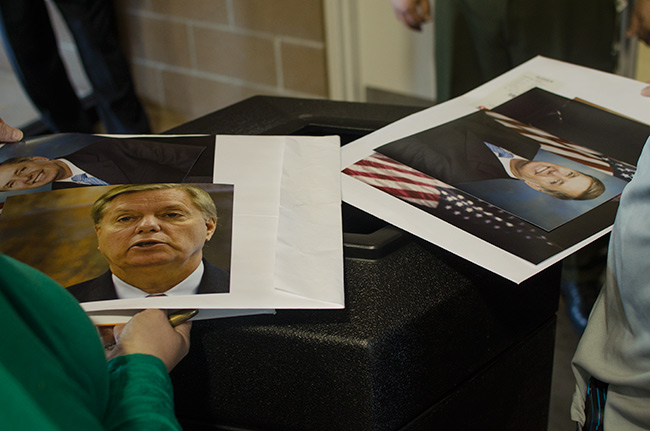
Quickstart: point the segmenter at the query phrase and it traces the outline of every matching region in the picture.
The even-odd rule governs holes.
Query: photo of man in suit
[[[556,198],[566,200],[591,200],[601,195],[605,190],[603,183],[596,177],[556,163],[533,160],[540,150],[540,144],[509,129],[490,118],[481,110],[469,115],[434,128],[412,135],[377,148],[376,151],[430,176],[462,189],[462,184],[501,178],[506,179],[520,180],[530,188]]]
[[[139,298],[164,295],[169,296],[229,292],[229,273],[203,259],[203,247],[213,237],[217,224],[217,211],[211,196],[199,187],[183,184],[161,184],[125,185],[112,188],[97,199],[91,209],[99,250],[109,264],[109,271],[94,279],[71,286],[67,289],[81,302],[116,299]]]
[[[128,184],[139,184],[161,182],[181,182],[189,172],[204,148],[200,146],[184,145],[176,143],[149,141],[144,142],[134,139],[109,139],[88,135],[87,139],[91,139],[94,143],[70,154],[55,158],[36,156],[13,157],[0,163],[0,191],[9,191],[33,189],[52,183],[52,188],[56,189],[87,185]]]

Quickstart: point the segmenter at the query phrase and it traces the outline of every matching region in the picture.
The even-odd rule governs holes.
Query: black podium
[[[345,310],[279,310],[277,314],[195,322],[190,355],[172,372],[178,416],[186,430],[533,430],[545,431],[547,426],[560,272],[558,264],[519,285],[510,282],[354,208],[343,205],[346,306]],[[172,133],[340,135],[344,144],[417,110],[405,107],[269,97],[255,97],[168,131]],[[209,165],[214,152],[205,151],[196,167],[198,173]]]

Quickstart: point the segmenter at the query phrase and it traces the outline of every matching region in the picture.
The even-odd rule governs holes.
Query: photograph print
[[[502,123],[490,111],[481,110],[442,125],[376,148],[377,152],[493,205],[548,232],[620,194],[626,182],[553,152],[553,148]]]
[[[0,251],[42,271],[64,286],[81,302],[142,298],[154,296],[181,296],[199,294],[229,293],[232,232],[233,185],[220,184],[157,183],[90,187],[10,196],[0,219]]]
[[[0,147],[0,202],[4,202],[8,196],[27,193],[90,186],[117,184],[137,184],[167,182],[184,182],[203,151],[210,146],[214,146],[214,136],[148,136],[121,138],[72,133],[64,133],[26,139],[21,142]]]
[[[561,127],[556,127],[552,133],[504,115],[497,106],[493,111],[482,109],[453,121],[378,147],[374,153],[345,169],[344,173],[398,198],[506,251],[536,264],[608,227],[613,221],[621,192],[634,173],[634,165],[606,155],[608,145],[600,141],[598,151],[583,145],[589,139],[579,139],[582,146],[561,137]],[[589,130],[590,115],[575,116],[582,121],[567,124],[575,140],[578,130]],[[607,118],[607,127],[629,121],[613,113],[598,110],[599,115]],[[510,114],[518,112],[514,98],[506,111]],[[649,128],[643,125],[637,135],[650,134]],[[581,104],[574,111],[586,109],[587,105]],[[641,148],[642,144],[631,142],[630,146]],[[609,140],[609,145],[627,145]],[[525,101],[521,105],[531,106]]]

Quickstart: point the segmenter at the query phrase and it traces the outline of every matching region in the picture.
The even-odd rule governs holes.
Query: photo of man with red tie
[[[229,274],[203,258],[203,247],[213,238],[217,225],[217,210],[211,196],[199,187],[183,184],[120,185],[107,191],[94,202],[91,211],[99,250],[109,264],[109,271],[94,279],[67,288],[80,302],[116,299],[139,298],[162,295],[170,296],[229,292]]]

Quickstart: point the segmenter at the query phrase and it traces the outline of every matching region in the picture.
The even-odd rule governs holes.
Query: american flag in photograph
[[[599,152],[570,142],[539,129],[498,113],[485,109],[485,113],[497,122],[518,132],[523,135],[536,141],[540,144],[542,149],[555,154],[585,165],[604,173],[629,181],[631,180],[636,168],[634,166],[609,157]]]
[[[470,226],[479,227],[484,234],[497,233],[504,239],[510,236],[515,236],[524,241],[535,241],[539,246],[558,247],[547,236],[545,232],[529,224],[515,216],[501,209],[450,186],[441,189],[441,202],[437,215],[446,220],[456,220],[455,224],[461,226],[472,231]]]
[[[548,247],[557,252],[557,245],[548,238],[545,232],[490,204],[465,193],[449,185],[379,153],[372,154],[343,170],[344,173],[377,189],[415,205],[436,216],[484,239],[488,237],[496,246],[504,241],[512,243],[510,238],[517,237],[520,244],[529,243],[525,250],[542,250]],[[530,246],[530,242],[536,242],[535,248]]]
[[[444,183],[420,172],[410,167],[378,153],[374,153],[343,170],[345,174],[370,185],[387,193],[411,203],[430,208],[436,208],[440,200],[440,187],[449,187]]]

